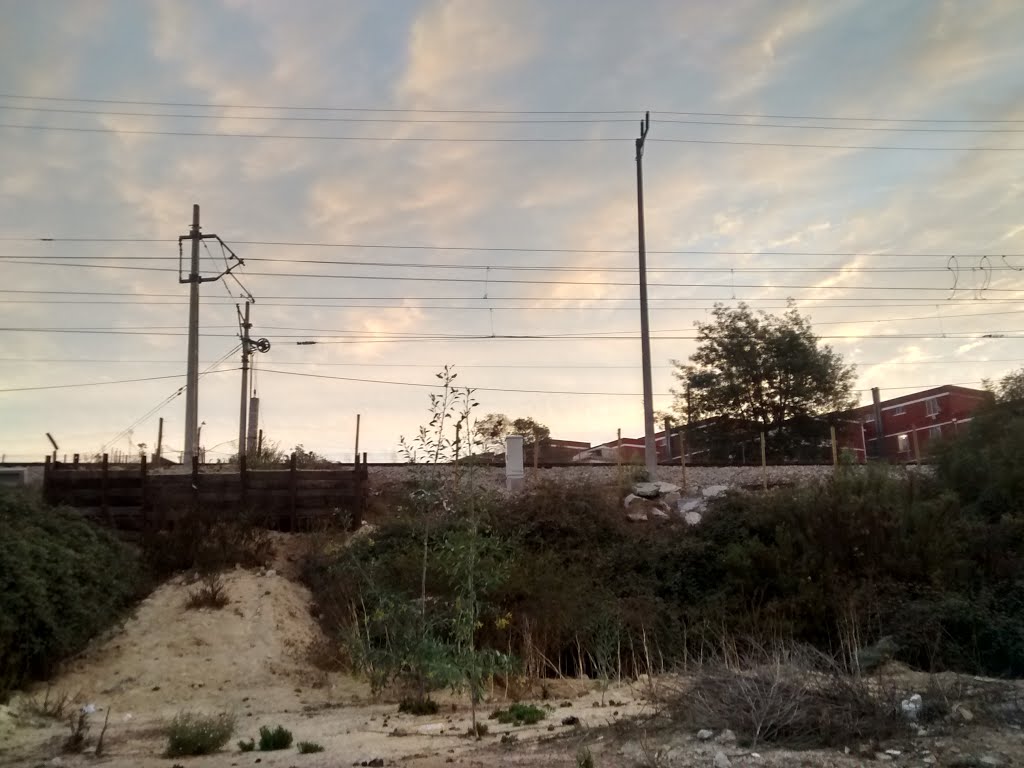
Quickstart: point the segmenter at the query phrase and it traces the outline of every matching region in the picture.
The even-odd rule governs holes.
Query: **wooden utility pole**
[[[162,442],[164,419],[160,416],[158,423],[158,433],[154,458],[154,464],[155,468],[159,468],[159,464],[162,453]]]
[[[239,424],[238,451],[239,461],[246,456],[246,449],[248,401],[248,381],[250,350],[249,330],[251,329],[250,314],[251,302],[245,302],[244,315],[240,317],[241,345],[241,386]],[[240,311],[236,304],[236,312]]]
[[[357,466],[359,462],[359,451],[360,429],[361,415],[357,413],[355,432],[355,457],[354,462]]]
[[[641,339],[644,417],[645,431],[645,462],[649,481],[656,481],[657,465],[658,461],[655,438],[652,379],[646,267],[646,252],[644,214],[642,161],[645,139],[649,129],[649,111],[641,123],[641,135],[636,141],[637,192],[638,208],[638,247],[639,269],[639,291],[641,318]]]
[[[833,465],[837,467],[838,463],[837,438],[836,428],[833,423],[830,428],[832,452]]]

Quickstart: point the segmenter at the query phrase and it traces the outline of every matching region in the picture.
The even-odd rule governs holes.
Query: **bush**
[[[82,650],[90,639],[119,620],[148,585],[136,550],[71,509],[49,507],[27,494],[0,489],[0,612],[0,701],[4,701],[11,690],[29,680],[47,677],[61,660]]]
[[[489,734],[489,728],[487,724],[482,722],[477,722],[475,726],[471,726],[467,729],[466,734],[467,737],[479,739]]]
[[[324,751],[324,747],[318,743],[306,741],[302,741],[298,743],[297,747],[300,754],[310,754]]]
[[[502,724],[512,724],[516,726],[535,724],[546,717],[546,713],[543,709],[530,704],[514,703],[506,709],[499,709],[491,713],[490,719],[495,719]]]
[[[230,603],[222,578],[217,574],[207,574],[203,578],[199,587],[189,591],[185,608],[193,610],[202,608],[221,609]]]
[[[225,712],[214,715],[207,715],[189,712],[181,712],[176,715],[167,729],[168,745],[165,753],[167,757],[180,757],[204,755],[216,752],[228,742],[235,728],[235,718],[233,714]]]
[[[178,520],[172,529],[148,532],[143,538],[142,545],[148,563],[156,576],[163,578],[184,571],[197,570],[203,573],[210,573],[238,566],[249,568],[265,567],[271,564],[274,554],[273,541],[269,533],[261,524],[262,520],[249,514],[240,519],[220,519],[216,510],[203,509],[198,513],[187,513]]]
[[[240,752],[251,752],[256,750],[256,744],[254,739],[247,740],[240,740],[236,743]]]
[[[274,751],[287,749],[291,746],[293,739],[292,733],[281,725],[278,725],[272,729],[266,726],[262,726],[259,731],[259,742],[258,746],[260,751]]]
[[[439,706],[436,701],[428,698],[421,699],[417,698],[404,698],[399,702],[398,712],[419,716],[424,715],[435,715],[439,710]]]

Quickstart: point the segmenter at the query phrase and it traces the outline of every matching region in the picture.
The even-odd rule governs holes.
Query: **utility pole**
[[[246,453],[246,432],[248,401],[248,380],[250,349],[249,344],[249,331],[251,327],[250,318],[250,302],[246,302],[241,325],[242,346],[241,350],[242,360],[241,387],[239,425],[238,450],[239,464]]]
[[[159,465],[162,453],[162,447],[163,425],[164,421],[163,417],[160,416],[158,426],[158,433],[155,453],[154,458],[154,468],[159,468]]]
[[[179,283],[188,283],[190,288],[186,389],[185,433],[182,460],[187,466],[197,454],[198,444],[198,404],[199,314],[199,283],[216,281],[231,273],[236,267],[244,264],[219,236],[212,234],[202,234],[200,224],[200,208],[198,204],[193,204],[192,225],[189,234],[178,238],[179,248]],[[199,245],[203,239],[215,239],[220,245],[225,258],[225,269],[215,277],[202,278],[199,272]],[[182,277],[183,257],[182,243],[188,239],[191,245],[190,266],[187,279]],[[252,296],[243,288],[250,301]],[[228,255],[236,262],[231,265]]]
[[[649,129],[649,111],[641,123],[640,136],[636,141],[637,190],[638,210],[639,289],[641,317],[641,333],[645,438],[645,461],[649,481],[656,481],[656,476],[658,461],[655,437],[651,365],[646,266],[646,248],[645,239],[642,162],[645,139]]]
[[[189,237],[191,241],[191,258],[188,282],[190,286],[187,361],[185,429],[183,463],[189,466],[196,451],[198,434],[198,364],[199,342],[199,286],[200,282],[199,267],[200,225],[200,208],[198,204],[193,204],[192,224]]]

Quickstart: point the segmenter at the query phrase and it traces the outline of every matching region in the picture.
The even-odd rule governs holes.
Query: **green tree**
[[[998,402],[1003,402],[1024,401],[1024,367],[1019,370],[1012,372],[1001,378],[995,392],[996,398]]]
[[[792,419],[843,409],[851,405],[855,366],[845,364],[841,356],[828,345],[821,345],[809,322],[790,302],[788,311],[779,316],[754,311],[742,302],[735,309],[716,303],[711,323],[697,323],[698,345],[688,364],[672,361],[676,368],[675,377],[684,386],[675,391],[674,410],[684,423],[692,419],[721,416],[755,422],[765,429],[777,428]]]
[[[511,435],[522,435],[524,439],[524,445],[529,447],[536,443],[542,444],[550,438],[550,428],[530,417],[512,419],[505,414],[497,413],[491,413],[476,421],[474,427],[474,434],[477,444],[483,452],[504,453],[505,439]]]

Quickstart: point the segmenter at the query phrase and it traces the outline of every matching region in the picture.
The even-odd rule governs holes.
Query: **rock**
[[[714,498],[722,495],[728,491],[729,487],[725,485],[712,485],[706,486],[702,489],[702,496],[706,499]]]
[[[731,745],[736,743],[737,738],[734,732],[729,729],[724,729],[718,737],[718,741],[723,744]]]
[[[704,741],[708,741],[714,737],[714,732],[709,729],[700,729],[697,734],[697,739]]]
[[[923,706],[923,701],[920,694],[914,694],[908,699],[902,700],[901,705],[902,712],[905,718],[911,721],[916,721]]]
[[[649,511],[651,517],[657,519],[666,520],[670,519],[670,515],[663,510],[658,508],[654,508]]]
[[[706,501],[702,498],[688,497],[677,502],[676,507],[679,512],[682,513],[693,511],[703,512],[706,508]]]
[[[626,517],[629,521],[634,522],[646,522],[648,519],[647,513],[642,511],[635,511],[633,512],[627,512]]]
[[[665,495],[680,492],[680,486],[665,482],[658,482],[654,484],[658,487],[658,490],[661,495]]]
[[[694,526],[698,524],[702,521],[702,515],[697,512],[688,512],[683,515],[684,521],[689,525]]]
[[[631,503],[642,497],[640,497],[631,493],[625,497],[624,502],[624,506],[627,510]]]
[[[894,757],[898,757],[903,753],[899,750],[895,749],[887,749],[884,754]]]
[[[644,482],[646,483],[638,483],[633,486],[633,494],[640,497],[650,499],[657,498],[661,492],[657,483]]]
[[[932,755],[927,755],[922,758],[922,762],[927,765],[933,765],[937,762],[936,758]]]
[[[714,768],[731,768],[731,762],[726,754],[721,751],[717,751],[714,757],[713,764]]]
[[[681,495],[677,492],[671,492],[663,495],[661,500],[666,504],[671,507],[675,507],[681,500]]]
[[[885,762],[893,760],[893,757],[883,752],[875,753],[875,760]]]
[[[964,722],[969,723],[974,720],[974,716],[971,711],[962,705],[959,704],[954,707],[953,712],[956,716]]]
[[[268,577],[272,577],[276,576],[276,570],[274,569],[268,569],[265,574]]]
[[[990,754],[982,755],[978,760],[978,764],[987,768],[999,768],[1008,764],[1007,762],[999,756]]]

